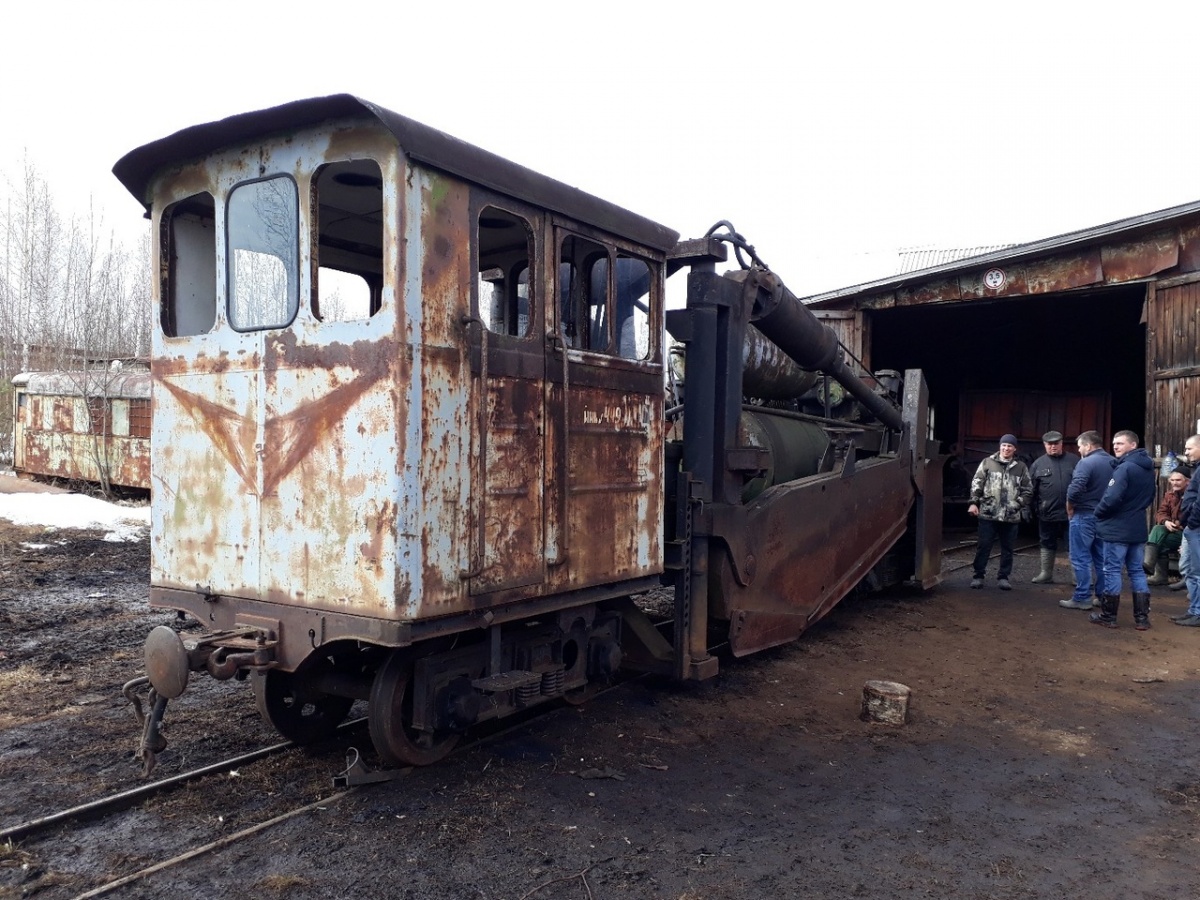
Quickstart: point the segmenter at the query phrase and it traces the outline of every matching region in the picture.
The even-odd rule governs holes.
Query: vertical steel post
[[[703,511],[705,504],[740,502],[741,480],[737,473],[728,472],[725,463],[728,448],[736,446],[742,399],[742,361],[746,322],[741,286],[716,274],[713,263],[697,265],[689,274],[687,304],[690,328],[688,345],[684,424],[683,469],[687,476],[687,495],[678,502],[687,503],[691,523],[689,566],[680,579],[687,579],[687,590],[676,590],[676,675],[683,679],[697,679],[716,673],[707,651],[707,640],[711,528]]]

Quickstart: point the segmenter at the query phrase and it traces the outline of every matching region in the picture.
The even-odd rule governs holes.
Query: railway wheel
[[[298,744],[309,744],[331,735],[348,714],[354,701],[350,698],[321,693],[306,689],[303,679],[284,671],[269,669],[252,675],[252,682],[257,705],[261,716],[284,737]]]
[[[412,696],[413,660],[411,654],[402,650],[395,650],[376,674],[371,691],[368,710],[370,736],[377,751],[386,764],[393,767],[430,765],[445,757],[458,742],[460,734],[447,732],[430,734],[413,728],[413,700]]]

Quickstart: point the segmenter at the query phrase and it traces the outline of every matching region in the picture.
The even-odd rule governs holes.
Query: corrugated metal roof
[[[1011,245],[1006,248],[868,282],[837,289],[803,298],[808,305],[850,296],[888,291],[996,263],[1005,263],[1027,259],[1068,248],[1078,248],[1109,241],[1116,236],[1129,236],[1138,232],[1149,231],[1170,222],[1200,213],[1200,200],[1024,244]]]
[[[899,262],[896,274],[904,274],[931,268],[969,258],[984,255],[1018,246],[1015,244],[997,244],[968,248],[911,248],[901,249],[898,253]]]
[[[12,378],[12,385],[25,393],[42,395],[147,398],[151,396],[151,375],[147,369],[116,369],[104,372],[22,372]]]

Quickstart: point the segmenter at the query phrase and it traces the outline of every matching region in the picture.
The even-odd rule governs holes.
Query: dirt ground
[[[113,822],[67,829],[0,848],[0,897],[67,897],[308,802],[319,805],[247,839],[122,888],[113,897],[160,897],[641,898],[851,897],[1146,898],[1200,896],[1200,780],[1196,773],[1200,629],[1173,627],[1166,616],[1184,610],[1182,594],[1156,594],[1151,632],[1137,633],[1126,601],[1116,632],[1088,625],[1086,614],[1058,608],[1065,586],[1032,586],[1035,550],[1019,555],[1012,592],[966,590],[970,569],[948,556],[945,584],[928,594],[896,592],[846,602],[796,644],[742,660],[724,660],[717,680],[691,689],[639,680],[579,708],[564,707],[404,779],[339,793],[329,784],[352,745],[371,757],[365,732],[187,789]],[[95,535],[16,528],[0,521],[0,828],[141,782],[132,751],[137,729],[118,689],[139,671],[145,631],[168,617],[146,610],[147,544],[106,544]],[[199,682],[167,713],[172,745],[162,759],[162,775],[271,743],[245,685]],[[899,729],[870,724],[859,719],[862,685],[880,677],[911,686],[910,723]]]

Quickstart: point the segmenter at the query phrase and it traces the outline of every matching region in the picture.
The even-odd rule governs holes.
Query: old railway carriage
[[[282,734],[304,742],[329,733],[357,699],[367,700],[372,739],[386,764],[423,764],[441,758],[469,725],[560,697],[574,700],[621,667],[698,680],[717,674],[710,638],[740,655],[793,640],[859,583],[937,582],[941,493],[927,444],[928,408],[920,371],[874,378],[849,366],[835,333],[821,324],[732,230],[691,242],[654,223],[353,97],[334,95],[184,130],[123,157],[115,172],[151,213],[159,273],[153,359],[152,604],[191,615],[205,630],[153,629],[145,649],[152,711],[144,718],[142,750],[149,766],[164,744],[158,724],[193,672],[252,678],[260,710]],[[686,395],[675,390],[668,441],[664,405],[664,325],[688,353]],[[674,585],[671,615],[653,623],[630,596],[663,584]],[[668,268],[689,266],[686,308],[663,315],[663,281]],[[826,392],[832,378],[854,400],[835,418]],[[735,246],[742,271],[716,273],[728,242]]]
[[[300,102],[185,130],[127,154],[113,170],[151,216],[158,269],[154,344],[152,605],[186,611],[209,630],[185,645],[163,626],[148,640],[147,665],[158,692],[153,731],[167,698],[183,691],[189,665],[221,675],[252,671],[259,708],[283,735],[303,740],[322,735],[343,717],[355,697],[369,698],[373,741],[391,764],[428,762],[445,753],[464,724],[585,687],[589,668],[608,671],[618,663],[617,623],[595,603],[658,584],[663,567],[663,394],[662,293],[664,259],[678,236],[668,229],[362,100],[344,95]]]

